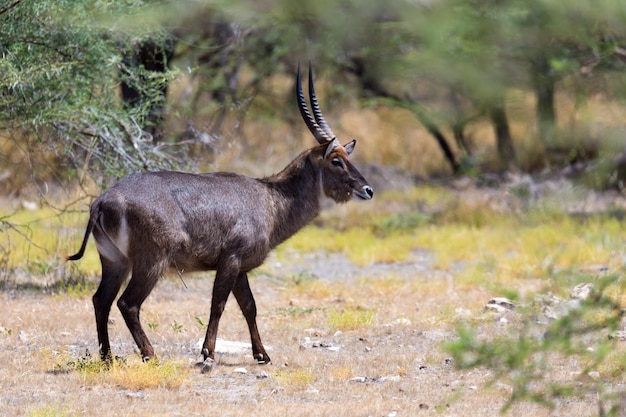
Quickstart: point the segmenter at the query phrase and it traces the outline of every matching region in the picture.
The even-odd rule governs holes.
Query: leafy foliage
[[[44,150],[57,156],[61,165],[78,169],[91,168],[107,176],[117,177],[129,171],[171,166],[172,162],[159,150],[148,145],[150,141],[139,127],[143,114],[124,112],[117,96],[118,73],[122,55],[139,35],[115,32],[94,22],[93,16],[98,16],[102,13],[122,13],[129,10],[121,5],[114,10],[110,4],[88,0],[76,1],[30,1],[16,2],[13,8],[5,9],[0,17],[3,30],[0,34],[0,74],[0,127],[11,140],[18,142],[30,137],[35,149]],[[171,74],[151,78],[142,73],[146,89],[154,89],[158,84],[171,81]],[[40,168],[35,164],[33,170]]]
[[[375,1],[333,0],[294,2],[275,0],[261,4],[244,0],[231,2],[163,1],[101,2],[93,0],[32,2],[17,0],[0,11],[3,32],[0,36],[0,129],[23,149],[44,150],[57,157],[61,172],[86,171],[100,180],[132,171],[174,167],[186,160],[188,142],[173,139],[190,132],[168,132],[168,141],[156,145],[144,128],[154,106],[164,104],[160,92],[182,73],[198,79],[187,102],[168,109],[184,119],[197,139],[205,132],[197,132],[192,120],[201,112],[200,95],[208,93],[214,109],[202,144],[222,135],[227,114],[232,116],[232,133],[240,139],[243,120],[253,108],[260,116],[289,121],[290,116],[277,113],[272,91],[266,91],[269,78],[292,73],[296,61],[312,60],[331,80],[331,109],[337,98],[353,97],[374,98],[373,104],[408,109],[428,129],[458,173],[475,173],[483,158],[477,155],[465,126],[480,119],[496,124],[500,157],[512,159],[516,156],[505,126],[513,111],[504,107],[508,90],[522,88],[534,92],[537,98],[536,127],[548,151],[563,144],[565,135],[556,129],[555,87],[577,96],[580,106],[598,90],[613,97],[624,98],[623,78],[615,71],[624,69],[624,9],[615,1],[592,2],[541,0],[471,1],[445,0],[432,5],[406,1],[383,4]],[[146,67],[128,65],[124,57],[132,53],[134,46],[148,39],[158,44],[174,38],[178,43],[174,69],[161,73]],[[121,106],[117,91],[119,82],[130,82],[144,97],[140,106]],[[450,145],[445,128],[451,127],[457,147]],[[35,176],[47,174],[42,164],[34,164]],[[566,147],[579,147],[578,143],[566,143]],[[578,150],[570,158],[586,153]],[[618,79],[609,86],[606,79]]]
[[[570,303],[558,317],[545,326],[536,323],[540,313],[537,308],[526,311],[525,325],[517,332],[487,340],[478,340],[470,327],[459,327],[457,340],[447,344],[446,348],[453,356],[456,366],[461,369],[485,367],[493,371],[492,384],[499,381],[512,385],[511,395],[503,411],[508,410],[515,402],[532,401],[552,408],[559,399],[574,396],[584,396],[595,392],[598,396],[599,408],[604,411],[606,406],[610,415],[622,415],[620,399],[624,392],[605,390],[604,383],[622,377],[626,365],[626,356],[622,350],[616,348],[619,342],[609,336],[618,329],[624,313],[615,294],[616,286],[620,295],[624,288],[624,278],[622,273],[607,276],[600,280],[600,289],[584,301]],[[559,380],[552,377],[555,364],[564,364],[571,369],[572,378]]]

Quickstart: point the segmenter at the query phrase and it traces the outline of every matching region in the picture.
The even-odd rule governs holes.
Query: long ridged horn
[[[319,106],[315,92],[313,78],[313,70],[311,66],[309,66],[309,95],[314,118],[319,126],[327,135],[331,140],[336,137],[325,120]]]
[[[309,70],[309,95],[313,91],[312,104],[315,114],[315,119],[311,114],[308,108],[302,89],[300,63],[298,65],[296,80],[296,97],[299,109],[302,117],[307,126],[317,141],[322,144],[332,141],[334,139],[334,135],[329,135],[330,130],[324,120],[314,95],[314,90],[312,90],[312,72]],[[327,129],[323,129],[318,122],[319,120]]]

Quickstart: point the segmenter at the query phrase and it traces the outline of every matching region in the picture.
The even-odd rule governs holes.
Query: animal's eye
[[[344,161],[340,158],[336,157],[332,159],[331,162],[334,166],[336,166],[340,168],[344,168]]]

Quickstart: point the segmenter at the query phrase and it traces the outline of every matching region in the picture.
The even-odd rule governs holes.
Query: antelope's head
[[[308,107],[302,90],[300,65],[298,67],[296,81],[296,97],[300,112],[307,126],[315,138],[320,144],[318,151],[319,157],[316,162],[320,170],[320,178],[322,189],[325,195],[337,202],[346,202],[354,197],[365,200],[373,199],[373,189],[349,160],[349,156],[355,148],[356,140],[351,141],[344,145],[340,143],[326,122],[319,107],[314,88],[312,68],[310,66],[308,77],[309,96],[312,110],[312,115]]]

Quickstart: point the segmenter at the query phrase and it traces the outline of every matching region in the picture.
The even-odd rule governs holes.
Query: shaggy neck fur
[[[319,168],[312,162],[313,158],[320,157],[318,149],[312,149],[301,154],[284,169],[279,173],[261,180],[267,184],[274,193],[273,209],[274,215],[273,231],[270,241],[273,248],[290,237],[316,217],[320,211],[320,200],[324,194],[321,188]]]

